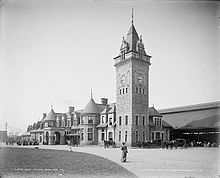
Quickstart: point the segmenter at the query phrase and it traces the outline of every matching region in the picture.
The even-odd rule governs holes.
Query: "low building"
[[[108,99],[104,98],[101,98],[101,104],[96,104],[92,97],[82,111],[80,110],[75,111],[74,107],[70,106],[68,113],[55,113],[52,107],[48,114],[43,114],[43,118],[40,122],[40,127],[35,129],[30,130],[29,134],[24,135],[21,137],[25,137],[31,140],[37,140],[41,144],[46,144],[50,145],[57,144],[66,144],[66,141],[69,140],[74,144],[81,145],[103,145],[104,140],[116,142],[116,145],[121,145],[122,142],[127,142],[128,133],[126,132],[116,135],[118,125],[119,126],[124,126],[128,125],[128,120],[124,119],[123,121],[117,120],[116,115],[116,103],[108,103]],[[143,140],[141,142],[153,141],[156,140],[165,141],[169,141],[170,133],[171,126],[163,120],[163,116],[153,107],[148,109],[149,111],[149,115],[148,119],[142,120],[142,123],[137,123],[144,125],[149,125],[149,129],[150,133],[142,132],[142,136]],[[150,139],[145,135],[150,135]],[[141,141],[137,138],[138,142]]]
[[[5,142],[7,139],[7,131],[0,131],[0,142]]]
[[[213,102],[193,105],[187,106],[179,107],[164,109],[159,110],[160,114],[162,115],[164,120],[168,123],[174,128],[171,132],[171,139],[181,138],[185,138],[189,141],[204,142],[219,143],[220,129],[220,103],[219,101],[217,102]]]

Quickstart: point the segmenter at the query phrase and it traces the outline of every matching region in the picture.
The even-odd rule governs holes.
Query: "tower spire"
[[[134,16],[133,13],[133,6],[132,8],[132,25],[133,23]]]
[[[91,99],[93,99],[92,88],[91,89]]]

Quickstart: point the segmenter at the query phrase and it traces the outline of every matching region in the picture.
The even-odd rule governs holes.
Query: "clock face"
[[[140,84],[144,83],[143,82],[143,77],[141,76],[137,76],[137,82]]]

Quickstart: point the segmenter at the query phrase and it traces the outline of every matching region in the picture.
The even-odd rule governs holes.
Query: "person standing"
[[[70,151],[72,151],[71,142],[70,140],[67,140],[67,143],[70,149]]]
[[[126,162],[128,150],[127,147],[123,141],[121,149],[122,151],[122,160],[120,161],[125,162]]]

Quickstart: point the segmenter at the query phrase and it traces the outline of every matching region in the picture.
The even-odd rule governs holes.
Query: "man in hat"
[[[125,146],[125,142],[123,142],[122,145],[121,149],[122,151],[122,160],[120,161],[125,162],[126,162],[128,150],[126,144]]]

